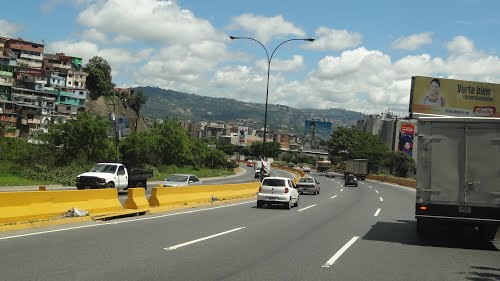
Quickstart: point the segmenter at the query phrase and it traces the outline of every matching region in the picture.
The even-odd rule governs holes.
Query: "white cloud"
[[[362,43],[362,37],[360,33],[356,32],[350,32],[346,30],[341,30],[331,29],[324,27],[319,27],[315,33],[317,37],[315,41],[304,46],[304,48],[310,49],[321,50],[328,50],[337,51],[345,49],[352,48],[358,46]]]
[[[451,41],[447,44],[447,49],[450,55],[472,54],[476,52],[475,49],[474,44],[471,40],[464,36],[457,36]]]
[[[273,37],[280,37],[292,35],[300,37],[304,37],[306,33],[292,23],[287,21],[280,15],[272,17],[266,17],[249,14],[243,14],[233,18],[232,23],[229,27],[231,30],[240,29],[252,33],[255,38],[265,44],[270,41]]]
[[[393,49],[399,49],[411,51],[416,50],[420,48],[425,45],[431,44],[432,42],[432,37],[433,33],[431,32],[423,32],[423,33],[408,35],[410,36],[401,37],[393,41],[391,45]]]
[[[0,19],[0,36],[11,37],[18,35],[18,34],[23,28],[23,26],[19,24],[15,23],[9,22],[3,19]]]
[[[96,1],[90,4],[85,10],[81,12],[78,18],[78,22],[83,25],[96,29],[104,33],[120,35],[127,38],[149,42],[162,42],[178,44],[179,43],[194,42],[207,39],[225,41],[229,40],[226,35],[216,30],[209,21],[198,18],[190,11],[180,8],[175,1],[141,0],[132,1],[114,0]]]
[[[83,58],[82,59],[84,64],[88,62],[92,57],[97,56],[103,57],[109,63],[112,68],[112,73],[114,77],[116,77],[121,74],[126,75],[130,75],[129,73],[135,70],[134,65],[150,59],[154,49],[149,48],[136,51],[128,49],[118,48],[101,48],[95,43],[87,41],[67,41],[58,41],[50,43],[46,47],[46,53],[57,53],[62,52],[69,55]]]
[[[298,55],[294,55],[291,60],[287,60],[273,59],[271,62],[271,72],[293,72],[298,71],[304,68],[305,67],[304,63],[304,59],[302,56]],[[256,62],[256,66],[262,71],[265,71],[267,74],[268,64],[267,59],[263,59]]]
[[[166,87],[182,91],[197,92],[201,89],[206,89],[207,75],[212,72],[219,62],[229,56],[225,45],[219,42],[205,40],[187,45],[173,45],[162,49],[141,67],[134,75],[137,82],[144,85],[152,85],[162,87]]]
[[[106,34],[103,33],[94,28],[90,28],[92,29],[85,30],[82,34],[81,37],[82,39],[94,42],[98,42],[103,43],[107,41],[108,40]]]

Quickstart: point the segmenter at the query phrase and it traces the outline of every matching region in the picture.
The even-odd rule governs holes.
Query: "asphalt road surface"
[[[0,280],[177,280],[384,280],[500,280],[500,241],[481,242],[475,229],[437,229],[434,238],[428,241],[420,240],[415,233],[414,206],[415,194],[413,190],[377,182],[363,181],[356,187],[343,187],[341,178],[330,179],[318,174],[322,192],[318,195],[301,195],[299,207],[288,210],[277,208],[256,209],[255,199],[210,207],[195,208],[162,214],[109,221],[48,228],[0,234]]]

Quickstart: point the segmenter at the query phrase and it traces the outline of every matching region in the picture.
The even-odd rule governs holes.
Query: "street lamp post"
[[[293,41],[307,41],[312,42],[316,39],[312,38],[297,38],[289,39],[280,43],[273,51],[270,56],[265,46],[259,41],[253,38],[247,37],[241,37],[229,36],[231,40],[240,39],[244,39],[251,40],[256,42],[262,46],[266,53],[268,66],[267,71],[267,77],[266,96],[265,109],[264,124],[263,147],[263,160],[265,161],[266,156],[265,149],[267,129],[267,119],[268,101],[269,87],[270,69],[271,61],[276,50],[282,45],[288,42]],[[263,170],[261,167],[261,180],[263,177]]]

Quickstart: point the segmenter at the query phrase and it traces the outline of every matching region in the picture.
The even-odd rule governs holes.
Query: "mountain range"
[[[239,101],[234,99],[210,97],[186,93],[154,87],[136,87],[135,91],[143,91],[149,100],[142,106],[141,113],[143,116],[152,120],[161,119],[168,117],[173,117],[179,120],[190,120],[196,122],[206,121],[211,122],[229,123],[247,126],[257,129],[263,128],[265,108],[265,104]],[[267,123],[269,128],[286,131],[292,133],[303,134],[305,121],[313,119],[323,121],[331,121],[334,126],[342,126],[351,125],[361,118],[362,114],[358,112],[335,108],[327,109],[299,109],[283,105],[273,104],[268,104],[268,112]]]

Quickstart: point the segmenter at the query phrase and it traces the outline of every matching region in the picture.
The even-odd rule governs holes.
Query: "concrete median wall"
[[[401,178],[394,177],[382,175],[373,175],[371,174],[367,176],[367,179],[376,180],[378,181],[392,183],[408,187],[416,188],[416,180],[413,179]]]
[[[213,185],[179,187],[156,187],[152,189],[152,193],[149,199],[149,205],[152,207],[159,207],[175,205],[179,205],[201,203],[209,203],[215,200],[226,200],[249,197],[256,194],[260,185],[257,181],[253,183],[235,184]]]
[[[6,224],[56,218],[73,208],[89,211],[90,215],[102,213],[113,212],[124,210],[118,198],[118,194],[116,189],[101,189],[99,190],[72,190],[50,191],[3,192],[0,192],[0,224]]]
[[[273,168],[285,171],[287,171],[295,175],[296,176],[293,180],[296,185],[297,183],[301,178],[305,176],[304,172],[293,168],[278,165],[274,165],[274,163],[272,166]]]

